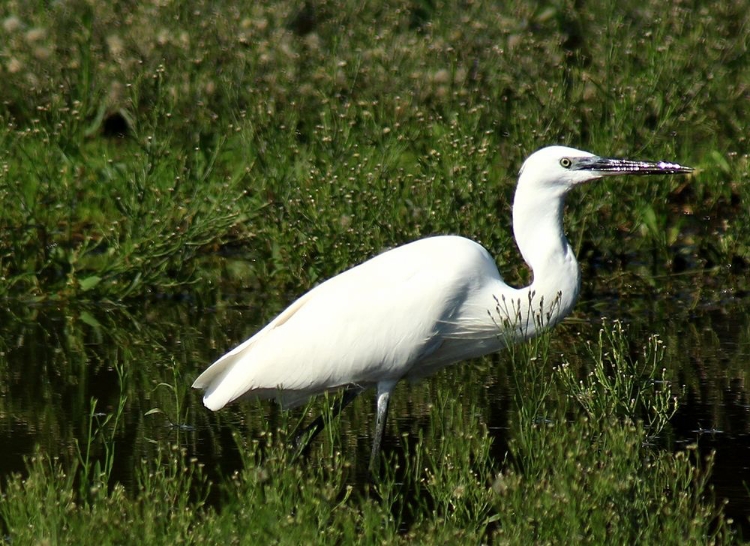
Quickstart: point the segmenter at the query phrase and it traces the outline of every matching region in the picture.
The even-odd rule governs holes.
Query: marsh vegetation
[[[592,543],[725,543],[740,541],[747,525],[750,446],[748,268],[750,261],[748,105],[750,13],[743,1],[659,2],[330,2],[10,2],[0,5],[0,298],[0,437],[0,518],[4,540],[14,544],[337,542],[549,543],[572,539]],[[548,336],[496,356],[457,366],[417,385],[401,385],[394,395],[381,472],[374,481],[366,477],[373,399],[363,396],[312,445],[307,457],[293,458],[285,446],[295,430],[329,406],[324,397],[292,413],[252,401],[211,415],[189,387],[196,374],[315,284],[387,248],[430,234],[457,233],[485,244],[510,285],[530,280],[511,237],[509,212],[518,168],[529,152],[553,142],[608,155],[673,160],[698,168],[691,178],[609,180],[582,188],[569,198],[565,226],[583,267],[582,301],[572,317]]]

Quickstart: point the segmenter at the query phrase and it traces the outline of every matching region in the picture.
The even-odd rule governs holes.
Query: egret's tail
[[[242,350],[246,348],[244,344],[218,360],[202,373],[192,384],[192,388],[205,389],[203,400],[204,406],[213,411],[217,411],[233,401],[244,398],[270,399],[274,397],[283,408],[289,408],[304,404],[311,397],[323,391],[317,390],[270,388],[269,387],[249,388],[246,383],[231,377],[232,372],[236,366],[248,365],[242,362],[244,354]]]
[[[193,388],[202,389],[206,391],[203,398],[204,405],[212,411],[216,411],[222,408],[234,399],[232,391],[228,388],[229,386],[224,380],[231,370],[234,359],[226,355],[225,357],[216,362],[202,373],[195,381],[192,386]]]

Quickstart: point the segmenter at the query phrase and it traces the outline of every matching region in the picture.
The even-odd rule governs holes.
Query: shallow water
[[[185,303],[165,302],[124,309],[100,307],[80,308],[12,306],[0,311],[0,443],[0,478],[24,470],[24,459],[37,449],[70,461],[86,443],[90,415],[97,424],[116,411],[121,395],[127,398],[116,436],[115,478],[132,486],[134,465],[141,459],[153,457],[159,443],[171,442],[186,446],[210,471],[227,475],[242,464],[233,430],[258,435],[262,422],[285,423],[284,417],[272,403],[246,404],[213,415],[201,405],[200,394],[188,388],[195,376],[222,353],[250,335],[272,315],[272,311],[253,311],[246,308],[200,309]],[[604,316],[625,321],[636,348],[652,333],[657,333],[666,345],[665,365],[684,389],[680,410],[672,421],[671,444],[675,450],[696,442],[701,452],[717,451],[713,480],[718,498],[728,498],[727,514],[746,524],[750,510],[750,404],[747,381],[750,374],[750,299],[716,291],[696,294],[688,286],[660,294],[638,295],[637,291],[626,297],[584,297],[573,317],[561,325],[552,336],[551,354],[562,354],[573,363],[585,353],[577,349],[588,339],[595,339]],[[496,441],[496,456],[503,457],[512,395],[508,375],[513,373],[500,355],[445,370],[433,378],[415,385],[400,385],[393,397],[392,423],[383,449],[399,449],[399,433],[413,434],[421,428],[435,390],[459,382],[466,386],[465,394],[480,408]],[[370,393],[342,415],[343,449],[355,449],[363,462],[368,458],[373,399]]]

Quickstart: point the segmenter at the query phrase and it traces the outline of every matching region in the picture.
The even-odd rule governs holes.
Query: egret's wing
[[[421,241],[390,251],[323,283],[298,300],[256,335],[220,359],[197,379],[193,386],[206,389],[204,404],[215,410],[246,394],[264,397],[277,396],[288,402],[343,385],[356,384],[366,387],[385,380],[398,380],[432,355],[440,352],[452,333],[446,325],[460,320],[467,304],[475,300],[489,277],[500,279],[494,263],[482,247],[468,240],[455,237],[441,237]]]
[[[426,280],[415,277],[396,283],[370,283],[367,290],[361,290],[358,277],[343,274],[311,291],[256,335],[220,359],[197,379],[194,386],[206,388],[204,402],[210,409],[218,409],[247,393],[259,397],[275,396],[287,406],[312,394],[348,384],[358,384],[366,387],[388,377],[399,379],[403,374],[402,367],[430,348],[430,325],[436,322],[426,317],[432,310],[427,306],[420,306],[414,292],[425,285]]]

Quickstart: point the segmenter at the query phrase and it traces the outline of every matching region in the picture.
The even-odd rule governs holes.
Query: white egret
[[[197,378],[192,387],[205,389],[204,405],[215,411],[242,397],[275,398],[285,407],[301,404],[315,394],[346,387],[339,411],[364,389],[377,386],[377,411],[371,465],[376,461],[383,435],[390,394],[399,380],[421,378],[456,362],[495,352],[512,342],[532,337],[559,322],[572,310],[580,289],[580,270],[573,251],[563,232],[564,197],[573,187],[606,176],[690,173],[693,169],[672,163],[609,159],[567,147],[551,146],[533,153],[521,167],[513,205],[513,230],[519,250],[533,273],[533,282],[525,288],[513,288],[504,282],[491,255],[479,244],[458,236],[429,237],[389,250],[320,284],[302,296],[255,335],[220,358]]]

